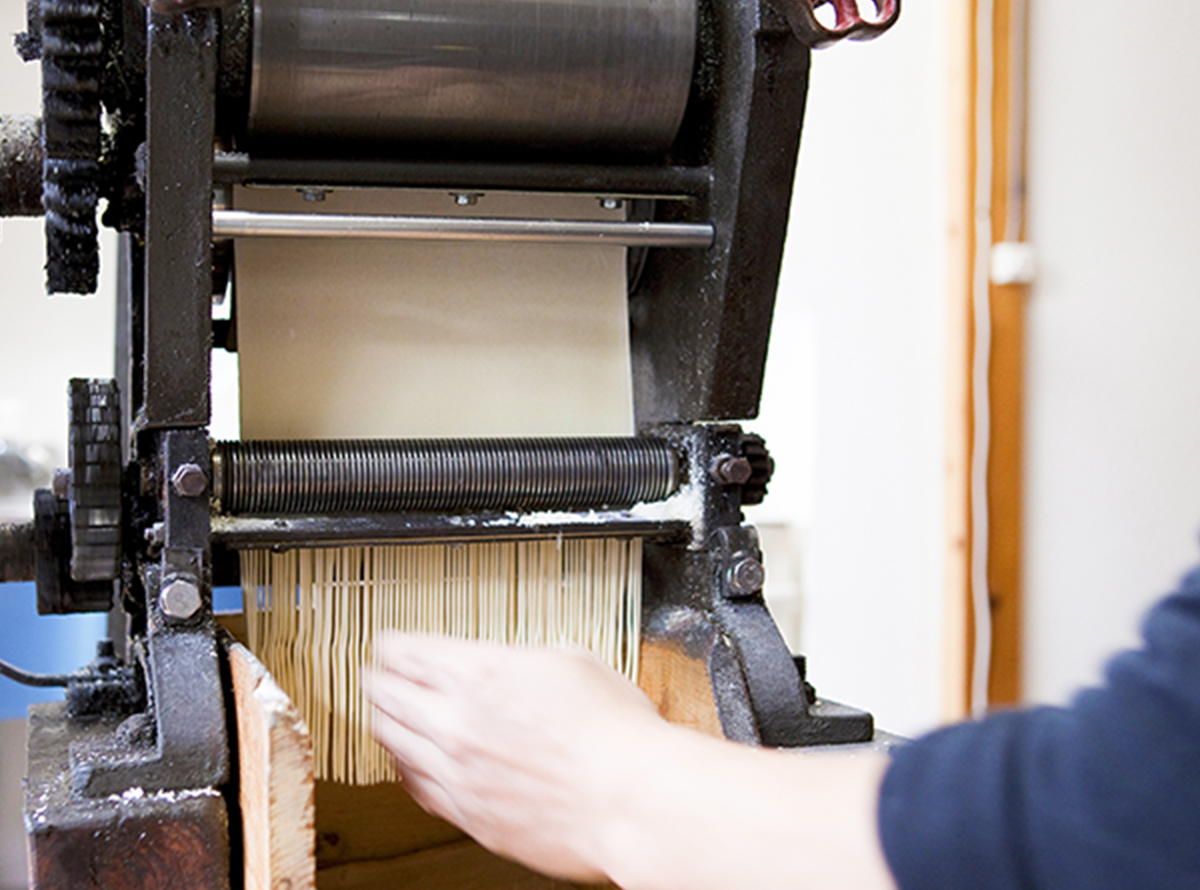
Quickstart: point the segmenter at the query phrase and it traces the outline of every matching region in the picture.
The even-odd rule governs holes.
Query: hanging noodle
[[[241,567],[244,603],[250,646],[297,705],[312,733],[316,778],[361,785],[398,780],[390,755],[371,737],[371,709],[361,692],[360,666],[374,660],[374,637],[388,628],[521,645],[577,643],[636,682],[641,596],[641,540],[601,539],[402,545],[243,552]]]

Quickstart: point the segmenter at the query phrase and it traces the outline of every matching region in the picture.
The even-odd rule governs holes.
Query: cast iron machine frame
[[[128,666],[108,651],[88,670],[67,676],[68,705],[38,711],[31,724],[31,804],[26,813],[39,887],[76,886],[100,876],[152,875],[156,854],[126,855],[130,832],[170,820],[186,829],[161,845],[194,851],[196,881],[222,887],[229,881],[227,785],[233,756],[212,595],[214,581],[234,581],[238,549],[487,537],[636,535],[644,538],[645,636],[705,664],[722,730],[733,739],[776,746],[866,741],[873,735],[871,715],[817,700],[765,608],[758,535],[743,522],[741,506],[761,501],[773,466],[762,442],[732,422],[756,417],[808,82],[809,43],[877,34],[899,14],[894,0],[876,3],[879,21],[865,22],[840,1],[836,26],[821,26],[804,0],[699,0],[697,61],[683,123],[669,151],[615,158],[509,153],[495,160],[410,151],[400,160],[369,149],[347,156],[292,156],[244,132],[250,5],[112,0],[30,0],[30,30],[18,43],[26,58],[42,58],[47,86],[41,136],[7,156],[0,187],[3,214],[47,213],[51,288],[88,291],[95,279],[94,212],[99,196],[109,201],[105,221],[120,231],[116,381],[72,381],[71,471],[37,496],[34,524],[0,530],[0,581],[37,576],[40,612],[104,611],[118,601],[129,616]],[[629,250],[629,312],[637,438],[630,441],[492,442],[479,461],[557,448],[562,512],[531,522],[512,518],[541,506],[522,488],[463,506],[447,481],[445,497],[416,509],[365,509],[291,485],[289,508],[236,507],[232,465],[255,472],[242,445],[210,442],[210,352],[236,348],[236,321],[213,323],[211,300],[228,282],[232,246],[214,233],[214,191],[241,185],[437,188],[459,193],[508,190],[585,193],[628,202],[631,224],[698,232],[703,246],[634,246]],[[648,447],[666,461],[656,511],[638,505],[647,469],[626,455]],[[294,443],[288,455],[274,454],[271,473],[324,452],[318,443]],[[326,455],[323,473],[354,475],[356,443],[344,443],[344,454]],[[577,490],[580,474],[612,472],[625,481],[600,493]],[[438,459],[465,459],[471,443],[445,442]],[[396,463],[412,443],[381,444],[381,461]],[[101,139],[100,101],[109,111],[110,131]]]

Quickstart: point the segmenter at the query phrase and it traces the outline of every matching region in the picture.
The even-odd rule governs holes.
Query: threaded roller
[[[618,508],[665,498],[680,485],[680,456],[666,440],[645,438],[576,438],[570,439],[371,440],[219,442],[214,453],[214,494],[218,510],[230,514],[289,514],[529,510]]]

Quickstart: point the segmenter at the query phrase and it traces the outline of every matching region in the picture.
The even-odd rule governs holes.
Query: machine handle
[[[795,34],[803,43],[812,48],[823,47],[846,38],[861,40],[873,39],[891,28],[898,18],[900,11],[900,0],[870,0],[875,10],[875,17],[863,18],[858,0],[775,0]],[[832,26],[826,26],[816,17],[816,9],[824,5],[833,6],[835,13],[835,21]]]

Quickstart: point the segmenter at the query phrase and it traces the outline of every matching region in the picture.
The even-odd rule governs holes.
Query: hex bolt
[[[179,496],[192,498],[204,495],[208,485],[208,479],[204,471],[198,464],[186,463],[178,466],[171,478],[172,485]]]
[[[161,590],[159,601],[163,613],[169,618],[182,621],[190,618],[200,609],[202,602],[199,588],[193,581],[178,578],[171,581]]]
[[[51,487],[52,492],[56,498],[65,499],[69,497],[69,493],[72,480],[72,471],[69,469],[55,469],[52,480]]]
[[[737,559],[727,571],[727,585],[729,596],[749,596],[755,594],[763,587],[765,580],[765,568],[759,560],[750,556],[744,556]]]
[[[719,455],[713,459],[710,469],[711,476],[719,483],[723,485],[742,485],[749,481],[752,474],[752,468],[748,458],[725,453]]]

